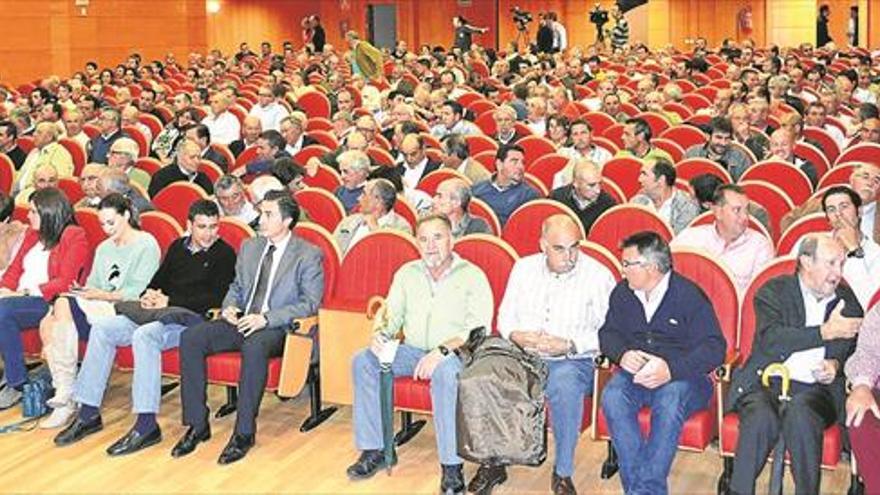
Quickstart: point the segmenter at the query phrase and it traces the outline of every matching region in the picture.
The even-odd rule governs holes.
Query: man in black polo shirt
[[[190,206],[188,219],[190,235],[176,240],[170,246],[164,260],[140,300],[116,303],[117,315],[100,320],[92,326],[89,346],[75,384],[74,400],[81,406],[74,422],[54,439],[58,446],[69,445],[103,428],[99,410],[115,356],[117,347],[132,345],[135,365],[132,387],[133,410],[137,415],[136,423],[130,431],[107,449],[108,455],[115,456],[132,453],[161,441],[161,432],[156,421],[161,395],[162,351],[179,346],[180,335],[187,325],[203,321],[202,315],[209,309],[219,307],[234,276],[235,254],[232,248],[219,237],[219,210],[215,202],[200,199]]]
[[[578,217],[584,229],[585,233],[589,233],[591,226],[602,213],[616,204],[616,200],[602,189],[601,170],[599,166],[585,158],[576,159],[573,169],[571,184],[552,190],[550,198],[570,207]]]

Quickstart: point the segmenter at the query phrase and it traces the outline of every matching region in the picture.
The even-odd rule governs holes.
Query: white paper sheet
[[[783,364],[789,369],[790,379],[807,384],[812,384],[817,381],[813,374],[813,370],[820,368],[825,357],[825,347],[817,347],[801,351],[795,352],[789,356]]]

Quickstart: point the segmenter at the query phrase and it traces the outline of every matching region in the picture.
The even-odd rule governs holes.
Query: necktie
[[[257,276],[257,281],[247,314],[260,313],[269,288],[269,282],[273,260],[275,246],[270,244],[268,249],[261,262],[259,272]]]
[[[827,322],[831,315],[834,309],[840,300],[840,297],[835,297],[827,304],[825,309],[823,322]]]

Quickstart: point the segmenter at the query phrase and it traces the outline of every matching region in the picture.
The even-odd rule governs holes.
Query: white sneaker
[[[39,426],[43,429],[55,429],[66,425],[77,413],[77,408],[72,404],[66,404],[66,405],[53,409],[52,413],[47,417],[39,422]]]

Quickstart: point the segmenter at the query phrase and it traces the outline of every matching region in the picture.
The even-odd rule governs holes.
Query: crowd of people
[[[797,268],[756,288],[753,351],[734,371],[724,411],[739,414],[739,441],[725,490],[750,494],[778,437],[788,444],[797,493],[820,493],[823,431],[836,424],[843,426],[860,466],[872,466],[879,453],[880,305],[871,307],[880,285],[879,161],[835,164],[836,155],[880,141],[880,88],[870,55],[829,45],[758,48],[749,40],[712,47],[701,37],[687,54],[668,47],[652,51],[616,31],[610,45],[570,46],[559,20],[547,14],[538,47],[520,43],[498,52],[472,43],[471,35],[485,30],[456,17],[454,48],[423,46],[411,52],[403,40],[385,53],[351,32],[344,47],[330,46],[316,16],[305,19],[303,46],[285,42],[279,54],[265,41],[257,55],[244,43],[229,57],[218,51],[145,63],[137,53],[110,69],[91,62],[69,78],[47,77],[36,86],[0,87],[0,151],[12,177],[0,206],[0,345],[5,371],[0,410],[17,405],[28,380],[21,332],[37,326],[55,390],[43,428],[60,428],[54,444],[70,445],[102,429],[101,406],[117,348],[131,345],[136,359],[131,391],[134,425],[106,451],[116,457],[162,442],[159,424],[162,350],[180,349],[183,434],[170,453],[185,457],[212,436],[206,400],[206,357],[223,351],[242,352],[236,428],[217,461],[238,462],[255,445],[257,417],[271,359],[281,354],[290,320],[316,314],[323,294],[322,251],[293,233],[293,226],[323,213],[295,198],[323,173],[337,178],[331,192],[345,216],[328,230],[342,255],[371,233],[388,229],[414,236],[421,258],[397,269],[386,298],[387,318],[377,319],[374,339],[352,359],[354,439],[361,456],[346,471],[351,480],[368,478],[386,465],[379,407],[379,377],[383,354],[402,331],[404,339],[389,362],[393,375],[429,380],[443,493],[487,493],[507,479],[506,463],[485,461],[467,484],[456,445],[459,351],[473,328],[488,327],[547,364],[546,397],[554,440],[552,493],[576,493],[572,476],[585,399],[594,393],[595,362],[601,355],[618,367],[600,395],[626,494],[664,494],[683,423],[713,400],[712,374],[730,351],[712,303],[698,284],[675,271],[671,253],[678,248],[699,249],[723,266],[742,295],[775,256],[794,255]],[[495,301],[485,272],[453,251],[455,241],[474,234],[496,235],[519,209],[544,197],[566,212],[541,219],[540,252],[517,259],[501,300]],[[603,214],[622,204],[635,205],[666,223],[669,232],[633,231],[616,246],[623,279],[579,248]],[[185,236],[163,251],[138,220],[162,191],[179,182],[191,182],[211,198],[189,204]],[[770,160],[777,169],[801,172],[813,196],[782,214],[739,182],[755,164]],[[760,373],[776,361],[790,366],[792,397],[781,414],[778,387],[761,387]],[[789,254],[774,246],[785,229],[821,212],[827,223],[802,236]],[[258,231],[236,251],[218,235],[218,221],[228,216]],[[624,157],[638,162],[636,194],[622,195],[608,172]],[[92,252],[74,208],[94,208],[107,238]],[[657,128],[690,128],[703,138],[676,151],[659,145]],[[537,136],[561,159],[553,170],[536,170],[529,140]],[[683,178],[677,164],[690,159],[706,159],[721,171]],[[635,417],[644,406],[652,409],[651,433],[643,433]],[[327,101],[326,115],[301,102],[317,92]],[[827,185],[822,179],[839,167],[852,167],[847,178]],[[880,489],[876,471],[859,470],[869,491]],[[59,182],[75,182],[82,196],[69,198]],[[449,177],[426,192],[425,179],[440,173]],[[800,152],[804,146],[818,151],[827,164]],[[89,343],[78,371],[78,343]],[[146,154],[161,167],[154,171],[142,164]],[[489,211],[471,208],[478,199]]]

